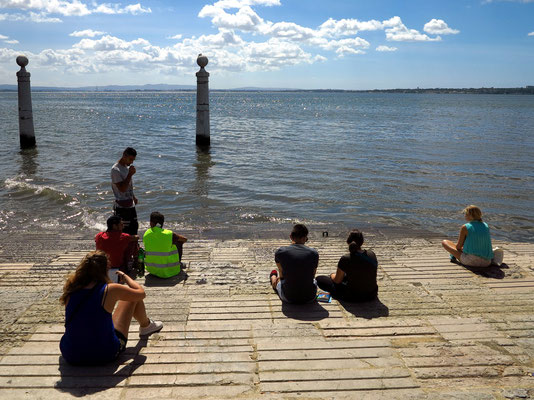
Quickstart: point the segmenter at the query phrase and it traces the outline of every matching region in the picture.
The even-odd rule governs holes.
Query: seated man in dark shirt
[[[297,303],[302,304],[314,301],[316,297],[317,285],[314,278],[318,264],[319,255],[316,249],[305,246],[305,244],[308,240],[308,229],[302,224],[295,224],[291,233],[290,237],[292,244],[278,249],[275,254],[275,260],[279,273],[275,270],[272,271],[270,276],[272,287],[278,294],[282,301],[290,303]]]

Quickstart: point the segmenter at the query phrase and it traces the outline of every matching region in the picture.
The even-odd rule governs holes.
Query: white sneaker
[[[493,249],[494,255],[494,257],[491,262],[499,266],[502,264],[504,255],[503,249],[497,247]]]
[[[139,336],[141,337],[150,335],[159,331],[163,328],[163,323],[160,321],[155,321],[151,319],[149,319],[150,323],[145,327],[140,327],[139,330]]]

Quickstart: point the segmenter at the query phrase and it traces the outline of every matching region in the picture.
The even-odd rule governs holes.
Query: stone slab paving
[[[60,356],[58,344],[63,332],[63,310],[58,301],[65,277],[93,245],[91,238],[36,234],[0,237],[0,399],[59,399],[83,396],[87,398],[168,399],[175,398],[288,399],[292,398],[351,399],[405,398],[422,399],[495,399],[534,398],[534,244],[498,242],[505,251],[505,267],[482,272],[469,270],[449,262],[436,238],[419,236],[412,238],[368,234],[367,243],[376,251],[380,264],[379,277],[380,301],[355,305],[336,301],[302,306],[282,304],[267,282],[275,249],[288,243],[282,238],[225,240],[194,238],[187,243],[183,262],[187,264],[186,274],[168,281],[148,276],[138,279],[147,289],[146,307],[151,317],[163,320],[165,328],[147,341],[138,339],[136,323],[132,324],[127,351],[115,363],[101,367],[82,368],[67,365]],[[309,244],[320,251],[319,274],[332,273],[346,246],[341,238],[316,236]]]

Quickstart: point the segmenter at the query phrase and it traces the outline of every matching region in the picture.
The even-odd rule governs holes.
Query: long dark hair
[[[110,282],[107,271],[108,271],[107,266],[108,260],[105,252],[99,250],[88,253],[82,260],[76,269],[76,271],[68,277],[63,289],[63,293],[60,299],[61,304],[65,305],[67,302],[69,297],[72,293],[85,287],[94,281],[108,283]]]
[[[357,229],[353,229],[349,234],[349,235],[347,239],[347,244],[349,245],[349,249],[350,253],[353,253],[361,249],[361,247],[364,241],[363,233],[359,230]]]

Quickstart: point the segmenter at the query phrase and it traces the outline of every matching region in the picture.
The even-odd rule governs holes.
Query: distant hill
[[[157,84],[146,84],[144,85],[116,85],[94,86],[87,86],[72,88],[74,87],[60,87],[38,86],[32,86],[32,91],[165,91],[188,90],[195,90],[197,86],[191,85],[179,85]],[[0,91],[17,91],[17,85],[0,85]]]
[[[231,89],[210,89],[214,92],[229,92],[233,91],[250,92],[254,91],[263,92],[308,92],[329,93],[346,92],[369,93],[429,93],[452,94],[529,94],[534,95],[534,86],[525,86],[527,87],[507,88],[427,88],[405,89],[384,89],[362,90],[321,89],[268,88],[258,87],[243,87]],[[112,92],[127,91],[188,91],[197,90],[195,85],[144,84],[146,85],[108,85],[104,86],[64,87],[32,86],[32,91],[75,91],[104,92],[108,91]],[[17,85],[0,85],[0,91],[17,91]]]

